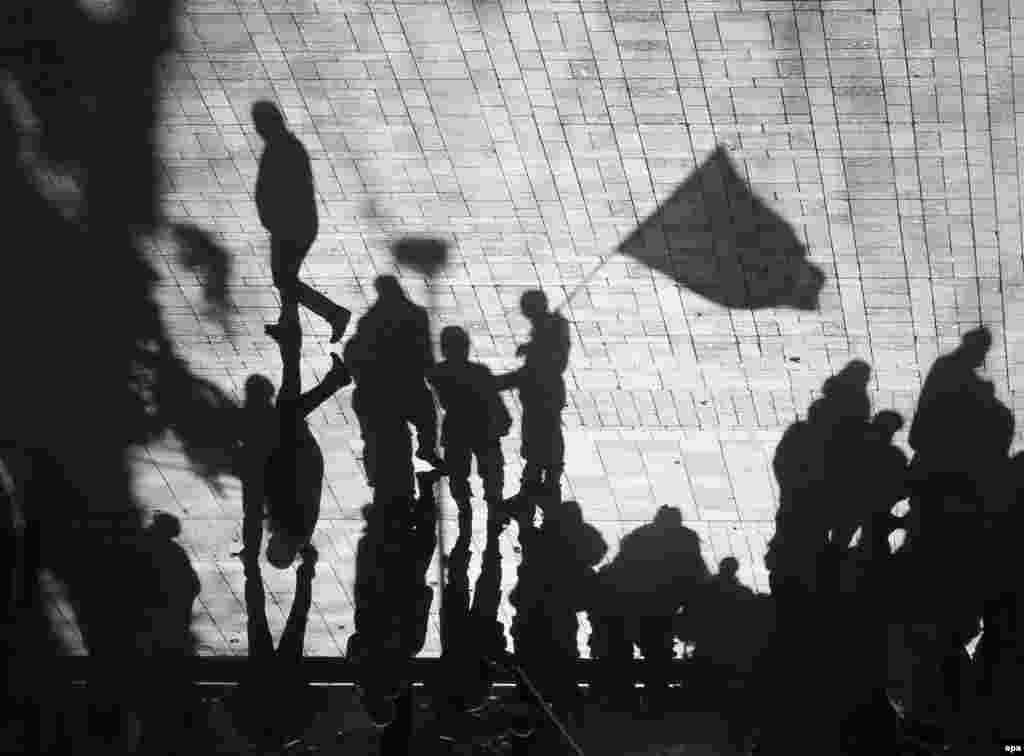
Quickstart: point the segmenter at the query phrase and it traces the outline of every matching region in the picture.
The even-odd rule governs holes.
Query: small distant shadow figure
[[[201,584],[185,550],[176,540],[181,536],[181,522],[177,517],[165,512],[158,512],[143,533],[142,547],[153,571],[152,583],[157,589],[149,595],[151,602],[150,612],[160,612],[164,619],[152,622],[152,629],[160,635],[154,639],[156,646],[165,651],[180,654],[190,654],[193,648],[193,640],[190,630],[194,602],[200,594]]]
[[[501,375],[497,379],[499,390],[518,389],[523,412],[521,433],[522,439],[521,454],[525,462],[522,479],[522,494],[543,493],[543,501],[552,501],[550,494],[560,492],[560,479],[563,471],[565,449],[561,415],[566,403],[566,388],[563,375],[568,366],[571,343],[568,322],[561,313],[549,310],[548,298],[540,289],[524,292],[520,300],[521,311],[531,325],[530,341],[517,347],[516,355],[525,359],[523,366],[512,372]]]
[[[595,528],[584,521],[580,505],[574,501],[566,501],[560,507],[542,506],[546,515],[538,528],[529,517],[519,517],[518,522],[522,559],[518,571],[518,581],[509,598],[516,611],[511,630],[515,648],[515,659],[563,724],[570,715],[580,717],[580,703],[573,666],[579,655],[577,638],[579,627],[577,613],[590,607],[596,586],[595,568],[607,552],[607,544]],[[526,702],[535,703],[527,688],[520,686],[520,695]],[[541,721],[540,713],[534,706],[535,721]]]
[[[278,288],[282,300],[281,317],[278,324],[266,327],[270,335],[277,327],[290,325],[287,319],[298,316],[297,307],[300,303],[328,322],[332,326],[331,343],[340,342],[352,314],[299,279],[299,271],[318,233],[318,217],[314,181],[309,156],[301,142],[287,129],[283,115],[276,105],[268,101],[258,101],[252,105],[251,113],[255,129],[266,145],[260,160],[255,190],[255,199],[260,220],[271,236],[271,267],[274,285]]]
[[[273,385],[264,376],[253,375],[246,381],[243,414],[244,436],[240,455],[244,505],[248,511],[262,507],[267,517],[269,536],[266,554],[269,564],[280,569],[286,569],[310,541],[319,516],[324,470],[323,454],[307,423],[307,416],[337,391],[351,381],[349,373],[337,355],[332,355],[332,367],[322,381],[309,391],[302,393],[300,372],[301,332],[297,326],[279,331],[275,336],[281,352],[283,371],[281,387],[275,403]]]
[[[266,598],[259,562],[262,510],[255,508],[245,512],[244,595],[247,615],[248,663],[239,685],[227,702],[235,730],[248,739],[253,746],[266,749],[280,749],[286,744],[302,737],[314,720],[322,706],[302,669],[305,634],[312,601],[312,586],[318,554],[311,544],[304,545],[301,552],[302,560],[296,572],[295,594],[282,635],[275,650],[266,612]]]
[[[443,465],[437,450],[437,413],[433,396],[425,380],[435,364],[430,337],[429,320],[426,310],[410,300],[394,275],[380,275],[374,283],[378,298],[358,322],[355,333],[346,344],[344,351],[345,363],[352,372],[356,385],[353,395],[353,409],[359,422],[364,445],[364,464],[369,485],[387,487],[383,498],[410,498],[413,494],[413,468],[411,455],[403,451],[411,442],[407,425],[411,423],[416,428],[418,447],[415,455],[436,467]]]
[[[634,530],[623,538],[616,558],[601,569],[597,580],[598,592],[588,614],[593,629],[590,641],[592,657],[601,661],[603,672],[599,686],[602,694],[614,701],[621,701],[632,689],[632,666],[635,644],[645,658],[645,689],[648,706],[655,710],[664,706],[668,687],[668,666],[674,657],[674,618],[682,606],[693,612],[692,606],[709,574],[700,551],[700,538],[693,530],[683,525],[681,513],[677,508],[661,506],[652,521]]]
[[[472,459],[476,458],[477,472],[483,482],[485,500],[487,504],[489,528],[497,526],[502,513],[502,498],[504,482],[504,460],[500,439],[507,434],[512,424],[511,417],[499,393],[496,379],[487,366],[469,360],[470,340],[465,330],[457,326],[447,326],[441,332],[441,347],[443,360],[426,375],[436,391],[444,414],[441,430],[441,441],[444,451],[444,466],[448,476],[450,489],[461,518],[471,519],[472,490],[469,481]]]

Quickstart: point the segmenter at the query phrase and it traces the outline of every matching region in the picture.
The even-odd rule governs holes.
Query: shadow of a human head
[[[276,104],[267,100],[261,100],[254,103],[251,108],[251,115],[254,127],[261,138],[267,141],[271,141],[287,131],[284,115]]]

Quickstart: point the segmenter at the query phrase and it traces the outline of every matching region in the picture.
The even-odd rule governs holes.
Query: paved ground
[[[453,322],[471,331],[475,356],[498,371],[515,365],[514,351],[528,330],[515,305],[522,290],[541,286],[572,322],[566,489],[615,551],[620,537],[670,503],[701,536],[709,566],[733,554],[746,585],[767,591],[762,558],[777,500],[769,464],[777,437],[807,406],[825,378],[856,356],[870,361],[875,409],[895,408],[909,418],[922,377],[935,357],[981,321],[995,332],[987,370],[1008,405],[1020,405],[1024,223],[1018,98],[1022,11],[1012,0],[837,0],[812,4],[745,0],[625,2],[226,0],[188,0],[179,25],[181,48],[167,60],[158,140],[166,165],[164,206],[168,216],[214,233],[232,255],[233,332],[227,335],[202,315],[199,280],[182,269],[167,239],[153,240],[165,322],[194,369],[236,396],[249,373],[281,374],[275,347],[262,333],[278,307],[252,193],[261,145],[250,124],[250,106],[262,97],[277,101],[313,159],[321,231],[302,272],[305,279],[359,316],[371,301],[374,275],[396,272],[415,300],[429,302],[423,279],[395,267],[388,244],[404,235],[436,235],[451,243],[451,262],[435,284],[434,330]],[[183,517],[184,543],[203,582],[196,623],[206,653],[245,653],[240,565],[228,556],[238,545],[241,514],[237,486],[218,497],[189,473],[172,449],[139,450],[138,488],[145,503]],[[368,497],[359,462],[360,448],[346,390],[312,420],[327,459],[327,485],[317,543],[323,557],[316,579],[307,653],[337,656],[352,630],[351,586],[360,507]],[[758,262],[763,247],[782,248],[825,275],[816,309],[798,310],[770,298],[755,308],[723,305],[730,260],[742,252]],[[326,325],[304,312],[304,382],[309,383],[329,366]],[[281,631],[294,588],[291,574],[266,570],[272,629]],[[726,194],[707,177],[714,155],[731,167],[736,191]],[[770,265],[731,294],[763,290],[781,275]],[[509,492],[518,480],[517,440],[507,440]],[[512,533],[501,544],[507,580],[517,559]],[[424,653],[439,651],[435,621]]]

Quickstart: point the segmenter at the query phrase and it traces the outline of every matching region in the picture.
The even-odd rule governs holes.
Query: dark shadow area
[[[922,753],[945,749],[967,754],[1019,735],[991,681],[1021,677],[1014,651],[1020,642],[1015,617],[1020,583],[1007,564],[1008,529],[1017,517],[1014,466],[1008,455],[1013,432],[1013,414],[996,398],[992,384],[977,375],[992,340],[985,328],[965,334],[961,347],[936,361],[925,382],[910,431],[913,463],[891,441],[903,422],[895,412],[881,411],[872,418],[867,392],[870,368],[855,361],[827,381],[805,420],[791,425],[776,450],[775,469],[781,491],[776,530],[767,557],[777,626],[763,686],[784,678],[796,690],[815,692],[798,709],[777,698],[764,720],[759,742],[770,754],[808,745],[848,753]],[[967,646],[982,633],[973,657]],[[907,513],[893,515],[901,501]],[[762,687],[762,700],[772,700]]]
[[[458,537],[447,557],[446,579],[441,607],[441,629],[443,682],[433,690],[436,700],[444,702],[435,712],[435,718],[428,732],[434,746],[469,742],[496,744],[503,741],[526,744],[527,738],[515,736],[527,722],[490,699],[496,668],[508,655],[504,626],[498,618],[501,595],[501,562],[497,529],[489,529],[481,559],[481,570],[471,594],[469,568],[472,555],[472,518],[460,512]]]
[[[449,244],[445,240],[426,237],[403,237],[391,245],[392,256],[399,265],[413,270],[430,279],[434,278],[447,263]]]
[[[662,711],[667,704],[669,662],[673,659],[677,613],[682,609],[693,612],[699,591],[710,576],[701,554],[699,535],[683,525],[680,510],[661,506],[652,522],[640,527],[623,537],[617,557],[598,572],[594,602],[588,609],[592,632],[590,638],[591,657],[600,661],[602,669],[595,692],[613,705],[636,709],[638,702],[634,700],[634,646],[645,659],[644,704],[649,710]]]
[[[224,332],[233,335],[232,325],[230,316],[233,305],[230,295],[229,286],[232,270],[231,258],[229,254],[212,234],[194,225],[188,224],[176,224],[172,230],[178,251],[178,261],[186,270],[195,274],[200,280],[205,301],[204,316],[214,320]]]
[[[784,306],[802,310],[816,310],[825,278],[823,272],[807,260],[806,250],[790,225],[752,192],[723,146],[719,146],[619,247],[618,251],[668,276],[681,285],[716,303],[730,308],[753,309]]]
[[[274,415],[267,415],[268,401],[265,384],[256,377],[247,381],[246,411],[250,419],[260,413],[268,417],[277,436],[265,459],[250,462],[251,481],[261,486],[269,534],[266,556],[271,565],[282,569],[289,567],[302,549],[310,542],[319,517],[324,471],[324,458],[318,442],[311,432],[306,417],[352,379],[338,356],[332,354],[332,367],[321,382],[307,392],[301,392],[300,375],[301,331],[295,328],[286,333],[278,329],[276,339],[280,348],[283,370],[281,387],[277,397]],[[264,449],[268,431],[257,427],[254,431],[253,453],[258,454]]]
[[[471,344],[467,332],[458,326],[448,326],[442,330],[440,341],[443,360],[427,372],[427,378],[436,393],[443,415],[441,427],[441,442],[444,452],[444,467],[448,477],[449,489],[459,511],[460,533],[470,530],[472,519],[472,489],[469,478],[474,459],[477,472],[482,481],[488,520],[488,542],[496,535],[493,531],[508,519],[503,506],[504,471],[505,461],[500,441],[511,429],[512,419],[500,395],[495,377],[487,366],[469,359]]]
[[[571,346],[569,324],[560,312],[550,310],[547,296],[541,290],[529,290],[520,297],[520,310],[531,326],[529,341],[517,347],[516,356],[523,358],[523,365],[517,370],[498,376],[497,383],[499,390],[517,389],[522,408],[521,445],[520,454],[524,462],[520,496],[525,500],[535,498],[539,501],[560,500],[560,481],[564,466],[565,446],[561,415],[567,399],[564,374],[568,367]]]
[[[220,425],[209,422],[227,402],[219,392],[198,380],[170,343],[154,293],[157,275],[146,254],[147,239],[162,229],[158,192],[161,181],[155,133],[163,56],[174,47],[177,3],[156,1],[95,19],[77,2],[34,3],[17,1],[5,5],[0,62],[5,74],[0,107],[0,191],[7,220],[0,274],[0,332],[5,354],[0,402],[1,438],[19,461],[13,464],[24,529],[19,536],[34,556],[21,564],[21,585],[36,586],[43,571],[64,586],[90,654],[110,671],[90,693],[113,740],[125,731],[111,711],[131,711],[144,721],[143,751],[167,752],[180,745],[187,728],[172,725],[163,709],[188,709],[171,663],[150,653],[155,644],[167,644],[170,657],[186,652],[185,594],[172,615],[151,609],[178,583],[162,570],[185,573],[172,548],[144,528],[145,517],[133,494],[127,451],[173,430],[184,437],[186,451],[224,448]],[[29,721],[8,708],[4,721],[21,721],[28,731],[13,751],[40,753],[65,747],[63,730],[39,722],[61,709],[60,694],[38,671],[50,669],[58,648],[47,633],[32,632],[17,651],[19,673],[8,679],[8,703],[32,692],[37,719]],[[20,609],[22,627],[46,626],[46,609],[34,586]],[[43,168],[71,188],[63,199],[72,209],[53,203],[35,174]],[[210,283],[226,270],[224,257],[204,260]],[[224,289],[207,286],[211,307]],[[40,285],[50,306],[39,307]]]
[[[301,563],[296,571],[295,593],[283,632],[275,650],[267,618],[265,593],[259,559],[263,512],[256,507],[245,513],[245,550],[242,555],[245,579],[244,592],[247,620],[248,655],[247,668],[240,683],[225,703],[230,720],[218,736],[222,742],[236,740],[234,744],[266,751],[279,749],[302,739],[325,704],[323,690],[318,694],[306,678],[302,665],[305,632],[312,600],[312,586],[318,554],[310,544],[302,549]],[[245,740],[237,744],[240,735]]]
[[[572,673],[573,662],[579,657],[578,639],[579,625],[577,613],[587,609],[597,588],[595,568],[607,552],[607,544],[595,528],[584,521],[579,503],[573,501],[557,502],[555,494],[531,495],[517,514],[518,534],[522,558],[518,570],[518,581],[508,597],[516,612],[510,630],[515,649],[512,662],[521,672],[519,696],[527,706],[527,718],[533,722],[527,730],[538,729],[538,747],[558,748],[570,752],[566,729],[569,724],[582,725],[582,701]],[[534,513],[537,508],[544,512],[542,523],[536,526]]]
[[[346,656],[355,666],[362,704],[380,735],[380,752],[384,754],[408,754],[413,731],[413,695],[407,663],[423,649],[434,594],[428,584],[427,572],[436,546],[437,506],[434,488],[441,476],[435,471],[417,474],[418,497],[385,497],[378,488],[372,502],[364,508],[365,527],[357,548],[355,591],[355,632],[349,639]]]
[[[581,612],[589,612],[598,688],[616,709],[642,676],[648,712],[662,713],[675,703],[669,669],[678,639],[693,647],[684,684],[688,704],[726,708],[735,750],[756,741],[761,753],[894,753],[978,749],[1021,734],[1016,702],[1021,686],[1020,570],[1015,560],[1024,482],[1023,457],[1009,458],[1015,418],[978,372],[992,343],[986,329],[973,331],[928,374],[910,430],[911,461],[892,443],[903,418],[870,407],[870,366],[856,360],[827,380],[805,418],[787,429],[773,460],[781,497],[768,558],[772,597],[757,596],[737,582],[737,562],[726,559],[709,575],[696,535],[671,508],[625,538],[616,560],[599,569],[608,547],[575,502],[561,499],[569,326],[538,289],[519,303],[532,328],[520,369],[498,376],[469,359],[469,339],[454,329],[441,336],[445,362],[435,365],[428,314],[389,275],[376,278],[377,298],[324,382],[301,391],[299,305],[331,325],[331,343],[342,339],[350,314],[298,277],[320,228],[310,158],[273,103],[256,103],[252,119],[265,144],[255,190],[260,221],[270,234],[270,262],[282,315],[267,331],[280,347],[284,373],[278,394],[266,377],[250,377],[242,410],[212,382],[198,378],[173,346],[154,293],[159,279],[144,246],[168,225],[159,210],[156,123],[163,56],[173,48],[176,2],[129,3],[98,22],[77,3],[12,1],[5,9],[0,106],[0,195],[6,200],[5,253],[0,260],[0,338],[5,354],[0,395],[0,502],[4,517],[4,645],[9,674],[0,751],[31,754],[75,751],[153,754],[207,753],[186,660],[196,652],[190,624],[200,585],[169,514],[148,518],[134,495],[129,451],[173,433],[195,471],[214,486],[223,474],[241,477],[244,497],[243,561],[250,653],[243,681],[227,705],[233,728],[260,747],[279,749],[300,739],[321,707],[301,663],[316,559],[310,544],[319,513],[325,461],[305,418],[353,376],[367,475],[375,490],[357,552],[354,633],[347,651],[383,754],[408,753],[415,729],[410,663],[424,646],[433,598],[427,571],[438,545],[436,485],[445,473],[462,517],[442,587],[443,697],[460,717],[485,709],[497,667],[514,670],[518,711],[497,728],[539,754],[572,751],[583,708],[576,677]],[[725,308],[815,307],[824,281],[789,225],[754,194],[720,146],[619,249]],[[82,721],[72,721],[73,699],[54,671],[64,649],[50,622],[43,578],[62,585],[98,674],[90,681]],[[210,233],[183,224],[171,228],[183,267],[199,276],[209,316],[228,329],[230,259]],[[274,650],[259,559],[264,517],[268,525],[267,562],[283,570],[302,557],[284,636]],[[498,391],[520,392],[524,469],[520,495],[501,503],[501,441],[511,423]],[[511,518],[521,550],[510,655],[498,620],[501,574],[497,537]],[[480,578],[470,595],[471,461],[476,458],[489,517]],[[395,261],[434,280],[448,258],[446,241],[406,238],[393,245]],[[37,166],[68,180],[71,213],[41,192]],[[432,382],[446,414],[439,437]],[[641,676],[631,672],[635,647],[646,657]],[[435,468],[416,476],[414,455]]]
[[[425,379],[435,363],[430,336],[429,317],[425,309],[410,300],[395,277],[383,274],[374,281],[378,299],[359,320],[354,333],[344,347],[344,360],[356,383],[352,401],[364,444],[363,459],[368,484],[384,499],[410,497],[413,493],[413,467],[409,424],[416,429],[418,447],[416,456],[436,466],[441,464],[437,448],[437,413],[434,399]],[[378,469],[387,470],[386,474],[378,475]]]
[[[299,279],[300,269],[318,234],[319,226],[316,192],[309,155],[301,141],[287,128],[284,117],[277,105],[268,101],[257,101],[251,108],[253,124],[265,146],[260,158],[254,194],[260,222],[270,235],[270,264],[273,282],[281,298],[281,313],[277,326],[286,328],[298,325],[298,308],[300,304],[326,321],[332,328],[330,343],[337,343],[342,338],[351,316],[350,312]],[[275,327],[269,325],[268,334]]]

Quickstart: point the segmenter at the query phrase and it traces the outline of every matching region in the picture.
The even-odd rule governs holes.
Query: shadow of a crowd
[[[254,127],[264,141],[255,197],[281,313],[265,330],[280,350],[282,380],[250,375],[241,407],[177,356],[152,290],[157,277],[137,239],[159,229],[154,133],[156,61],[173,44],[171,4],[155,3],[116,24],[97,24],[76,5],[63,6],[57,27],[24,4],[15,34],[25,49],[4,63],[41,125],[30,150],[7,98],[0,113],[0,190],[11,199],[9,238],[33,238],[40,249],[107,250],[109,266],[68,256],[43,322],[47,336],[67,330],[66,312],[89,312],[87,327],[104,338],[74,340],[64,355],[22,322],[24,281],[53,280],[45,255],[5,257],[0,335],[19,364],[5,370],[0,488],[5,520],[5,652],[9,674],[3,749],[36,754],[70,751],[60,681],[46,662],[63,653],[47,617],[40,576],[50,573],[66,585],[86,647],[105,673],[91,681],[86,731],[90,743],[116,753],[203,753],[201,710],[183,661],[196,652],[190,625],[201,583],[178,539],[182,524],[166,513],[147,520],[133,493],[127,449],[174,433],[196,472],[211,483],[228,474],[243,483],[243,571],[249,653],[242,681],[225,703],[223,726],[237,736],[239,750],[281,751],[300,742],[324,703],[311,689],[301,664],[319,554],[313,546],[324,482],[324,456],[306,418],[351,382],[367,481],[374,491],[357,551],[354,631],[345,651],[384,754],[409,753],[418,734],[410,662],[424,648],[433,611],[440,617],[443,675],[433,699],[445,702],[438,727],[450,742],[467,729],[491,726],[513,747],[547,753],[578,752],[588,704],[660,717],[706,697],[723,711],[735,751],[871,754],[972,748],[1021,736],[1014,709],[1019,675],[1021,579],[1012,559],[1024,484],[1024,460],[1011,454],[1014,416],[979,373],[992,342],[985,327],[966,333],[958,349],[937,359],[922,388],[909,433],[910,458],[894,442],[904,418],[870,404],[871,366],[855,360],[826,381],[806,417],[787,428],[773,459],[781,497],[766,560],[772,593],[759,595],[740,583],[734,557],[708,570],[697,534],[671,506],[622,539],[613,559],[600,533],[585,520],[586,503],[563,499],[565,379],[571,348],[569,321],[536,289],[519,300],[531,336],[514,351],[521,367],[499,375],[475,361],[468,333],[451,325],[440,334],[443,361],[435,361],[428,313],[389,274],[376,277],[377,297],[320,382],[302,391],[302,306],[321,318],[334,345],[347,334],[351,313],[299,278],[320,226],[309,156],[270,102],[253,106]],[[789,229],[756,199],[720,150],[622,250],[728,307],[815,306],[823,279]],[[225,317],[230,260],[207,233],[190,226],[174,226],[181,264],[198,275],[213,315]],[[32,151],[80,182],[79,202],[58,212],[41,193],[20,156]],[[267,618],[263,565],[286,571],[297,563],[294,599],[276,649]],[[501,441],[514,425],[501,392],[518,392],[523,473],[518,493],[506,499]],[[395,257],[431,277],[444,263],[444,245],[405,239],[393,244]],[[520,551],[507,638],[501,619],[502,545],[514,538]],[[486,514],[480,573],[471,591],[474,459]],[[449,552],[440,540],[444,477],[458,511],[459,536]],[[701,242],[737,220],[725,206],[745,207],[753,228],[731,232],[717,250]],[[575,675],[584,625],[595,675],[585,697]],[[494,701],[492,681],[501,672],[517,681],[513,705]],[[756,230],[773,227],[779,255],[762,257]],[[39,411],[71,385],[77,394],[58,414]],[[43,57],[60,87],[33,75],[30,63]],[[98,306],[91,298],[113,279],[121,284]],[[85,38],[119,53],[93,56]],[[437,550],[439,591],[429,574]]]

